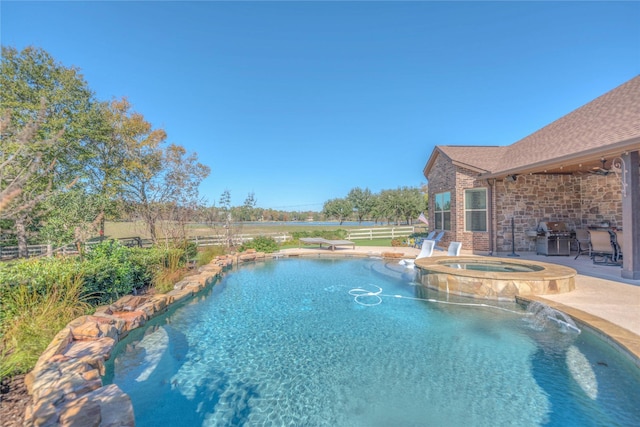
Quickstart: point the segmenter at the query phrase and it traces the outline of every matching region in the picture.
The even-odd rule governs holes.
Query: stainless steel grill
[[[556,255],[566,256],[570,255],[570,246],[572,237],[572,233],[567,228],[565,222],[550,222],[544,221],[539,223],[536,245],[537,254],[541,254],[549,256],[558,256]]]

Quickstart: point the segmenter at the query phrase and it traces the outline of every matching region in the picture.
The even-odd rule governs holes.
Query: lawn
[[[341,229],[357,229],[366,227],[354,226],[341,226],[337,223],[334,225],[320,226],[308,225],[261,225],[253,223],[235,226],[234,230],[235,234],[268,235],[275,233],[289,233],[298,231],[321,231]],[[105,237],[114,239],[132,237],[138,236],[144,238],[150,237],[143,223],[139,221],[133,222],[126,222],[105,222]],[[187,227],[187,233],[191,236],[206,236],[220,234],[225,230],[220,226],[210,227],[199,224],[189,224]],[[391,246],[391,238],[379,238],[371,240],[355,240],[357,246]],[[160,222],[158,226],[158,233],[160,237],[167,235],[172,235],[170,223]],[[292,247],[297,247],[297,244],[283,246],[283,248]]]

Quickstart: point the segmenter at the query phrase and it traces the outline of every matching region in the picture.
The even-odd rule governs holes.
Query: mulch
[[[24,381],[24,375],[18,375],[10,379],[4,379],[0,385],[0,427],[17,427],[23,425],[25,411],[30,399]]]

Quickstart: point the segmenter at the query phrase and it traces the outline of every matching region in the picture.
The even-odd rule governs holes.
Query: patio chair
[[[433,252],[436,242],[435,240],[429,240],[425,239],[422,245],[421,251],[416,258],[417,259],[428,257],[432,256]]]
[[[621,231],[616,230],[613,234],[615,238],[615,244],[616,252],[614,258],[616,262],[620,263],[623,257],[623,235]]]
[[[433,239],[434,243],[434,247],[435,249],[444,251],[444,248],[442,248],[438,246],[437,245],[443,237],[445,233],[445,231],[442,231]]]
[[[415,260],[422,258],[428,257],[432,256],[435,244],[434,240],[427,240],[425,239],[422,244],[421,251],[415,259],[404,259],[399,262],[399,264],[403,265],[407,268],[415,268]]]
[[[577,259],[580,255],[584,253],[588,253],[591,258],[591,247],[589,231],[585,229],[578,229],[574,232],[576,233],[575,239],[578,247],[578,253],[574,259]]]
[[[615,254],[615,247],[610,234],[608,231],[604,231],[590,230],[591,253],[591,257],[594,264],[618,265],[614,260]],[[597,260],[597,258],[601,258],[601,260]]]
[[[462,242],[452,242],[449,244],[448,251],[448,255],[451,256],[459,256],[461,251],[462,246]]]
[[[438,231],[434,230],[430,232],[429,233],[426,238],[416,238],[414,247],[422,247],[422,243],[426,240],[433,240],[437,232]]]

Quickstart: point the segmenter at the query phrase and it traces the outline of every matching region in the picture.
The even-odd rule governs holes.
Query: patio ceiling
[[[620,159],[624,152],[618,149],[610,149],[595,153],[589,153],[562,158],[558,158],[538,163],[492,173],[491,172],[481,175],[484,179],[493,178],[501,179],[511,175],[543,174],[576,175],[589,175],[602,169],[611,170],[615,159]],[[640,142],[636,148],[628,151],[635,151],[640,149]],[[603,160],[605,161],[603,169]],[[640,165],[635,166],[640,167]]]

